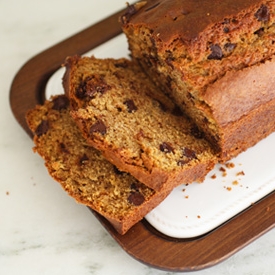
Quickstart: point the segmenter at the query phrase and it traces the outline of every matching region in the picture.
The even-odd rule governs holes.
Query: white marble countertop
[[[29,0],[21,1],[11,0],[9,1],[0,1],[0,86],[1,122],[0,147],[1,156],[0,193],[0,274],[8,275],[13,274],[68,274],[133,274],[171,274],[164,271],[157,270],[140,263],[127,254],[106,231],[86,207],[75,203],[49,176],[40,157],[32,152],[33,143],[14,118],[9,105],[9,91],[13,78],[22,65],[36,54],[109,15],[125,6],[125,0],[82,0],[74,1],[57,0],[39,1]],[[274,274],[275,244],[275,229],[267,233],[225,261],[213,267],[200,271],[193,272],[197,275],[216,274]]]

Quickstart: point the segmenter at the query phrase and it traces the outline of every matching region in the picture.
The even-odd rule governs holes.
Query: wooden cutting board
[[[189,271],[198,270],[212,266],[224,260],[275,226],[275,191],[270,194],[241,213],[228,221],[214,230],[202,236],[190,239],[177,239],[168,237],[158,232],[145,220],[143,220],[130,229],[125,235],[119,235],[108,222],[108,221],[98,214],[93,211],[93,213],[110,234],[126,252],[139,261],[145,264],[159,269],[171,271]],[[118,23],[118,18],[121,12],[118,12],[96,24],[80,32],[35,56],[24,65],[18,72],[13,81],[10,92],[10,104],[14,115],[18,122],[29,135],[32,136],[25,120],[25,115],[26,111],[43,102],[45,98],[45,87],[48,80],[64,61],[66,56],[77,54],[83,54],[107,41],[121,33],[120,27]]]

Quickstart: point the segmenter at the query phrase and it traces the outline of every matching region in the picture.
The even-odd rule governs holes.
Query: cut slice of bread
[[[207,173],[211,170],[216,162],[216,157],[207,141],[192,122],[180,112],[176,105],[155,86],[140,68],[138,64],[125,59],[98,59],[94,57],[75,57],[68,57],[65,64],[66,70],[63,80],[65,91],[70,100],[72,109],[71,113],[87,142],[102,152],[107,159],[121,170],[130,173],[136,178],[154,190],[170,189],[183,183],[191,183],[195,181],[201,182]]]
[[[29,126],[34,135],[34,151],[40,154],[44,160],[49,173],[55,180],[59,182],[66,192],[78,202],[88,206],[106,218],[120,234],[124,234],[136,223],[143,218],[146,214],[160,203],[171,191],[163,188],[158,193],[138,181],[130,175],[120,171],[114,166],[102,157],[101,153],[87,144],[69,113],[68,102],[67,96],[61,95],[54,97],[51,101],[47,101],[42,105],[37,106],[32,110],[27,113],[26,118]]]

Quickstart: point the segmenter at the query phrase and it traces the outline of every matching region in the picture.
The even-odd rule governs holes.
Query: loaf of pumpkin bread
[[[65,91],[70,100],[72,109],[71,113],[87,142],[102,152],[103,156],[120,169],[131,174],[141,182],[153,189],[158,191],[164,188],[170,190],[174,187],[183,183],[201,182],[217,161],[210,144],[204,139],[203,135],[191,121],[180,112],[176,105],[153,84],[137,63],[124,59],[98,59],[94,57],[82,57],[74,56],[67,58],[65,66],[66,70],[63,80]]]
[[[240,1],[232,0],[215,1],[211,0],[188,0],[184,1],[176,0],[149,0],[130,5],[120,19],[122,28],[127,37],[132,58],[139,62],[151,79],[162,87],[168,95],[172,97],[179,106],[198,126],[218,152],[222,163],[252,146],[275,130],[275,29],[275,2],[271,0],[244,0]]]

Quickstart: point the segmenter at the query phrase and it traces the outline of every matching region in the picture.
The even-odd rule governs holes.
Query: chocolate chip
[[[103,135],[105,135],[107,131],[107,127],[106,126],[103,122],[102,120],[98,120],[96,123],[91,126],[90,130],[90,134],[99,133]]]
[[[220,46],[218,44],[214,44],[210,46],[211,52],[211,53],[208,57],[209,60],[221,60],[223,56],[222,50]]]
[[[64,95],[60,96],[59,96],[53,99],[53,107],[51,107],[55,110],[58,110],[59,111],[63,109],[66,109],[69,105],[69,99]]]
[[[141,193],[137,192],[131,192],[131,193],[128,198],[128,202],[136,206],[138,206],[142,204],[145,200],[144,196]]]
[[[92,97],[97,93],[103,94],[104,93],[111,88],[110,87],[110,86],[106,84],[106,83],[102,77],[95,76],[91,76],[93,77],[89,77],[85,82],[86,82],[86,95],[90,97]]]
[[[194,159],[196,158],[196,154],[195,151],[194,151],[190,149],[185,147],[183,150],[183,156],[187,157],[189,159]]]
[[[226,43],[224,46],[225,51],[230,52],[232,52],[236,47],[236,43]]]
[[[133,100],[128,100],[124,101],[124,103],[127,107],[129,113],[133,113],[138,110],[137,109],[136,105],[135,105]]]
[[[193,136],[198,139],[200,139],[204,138],[204,133],[202,131],[201,132],[197,126],[193,126],[190,131]]]
[[[46,133],[47,133],[47,132],[49,129],[49,122],[46,120],[42,120],[40,124],[38,126],[35,131],[35,133],[37,136],[41,136]]]
[[[80,165],[83,165],[87,163],[89,159],[85,153],[80,159],[79,162]]]
[[[87,97],[93,98],[97,93],[103,94],[104,93],[111,88],[109,85],[107,85],[103,78],[100,76],[95,75],[91,75],[91,76],[86,77],[76,90],[76,97],[78,97],[80,99]]]
[[[266,22],[269,21],[270,17],[270,13],[268,7],[265,5],[261,5],[261,7],[257,10],[258,11],[254,14],[258,21]]]
[[[75,92],[76,97],[80,99],[83,99],[85,97],[86,91],[85,86],[85,82],[82,82],[78,87]]]
[[[169,153],[173,152],[174,154],[174,150],[173,148],[169,143],[165,142],[162,143],[162,145],[161,143],[159,147],[160,151],[161,151],[165,153]]]
[[[179,160],[177,163],[178,166],[182,166],[189,162],[191,160],[196,158],[196,154],[195,151],[192,150],[188,148],[185,148],[181,151],[183,152],[183,156],[182,156],[184,159]]]

